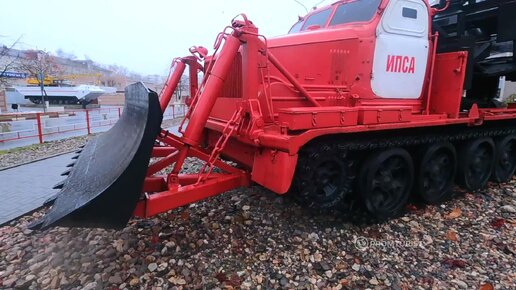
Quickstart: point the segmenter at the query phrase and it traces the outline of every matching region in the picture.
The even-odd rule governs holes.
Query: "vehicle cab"
[[[342,100],[337,105],[356,105],[357,101],[361,104],[369,99],[406,100],[412,99],[417,107],[424,94],[425,79],[429,71],[428,64],[430,59],[431,35],[430,22],[431,4],[426,0],[343,0],[312,11],[293,25],[287,35],[268,40],[269,47],[302,84],[319,88],[314,94],[327,94],[321,92],[324,86],[327,90],[338,89],[339,94],[349,92],[348,97],[335,97]]]

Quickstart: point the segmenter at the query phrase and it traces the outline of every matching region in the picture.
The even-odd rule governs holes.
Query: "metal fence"
[[[36,113],[14,114],[9,115],[9,121],[0,121],[0,149],[7,149],[39,143],[95,133],[103,132],[109,130],[118,120],[123,112],[123,107],[117,107],[113,108],[104,108],[62,112],[58,113]],[[164,114],[164,120],[171,119],[184,116],[187,109],[185,105],[170,105]]]

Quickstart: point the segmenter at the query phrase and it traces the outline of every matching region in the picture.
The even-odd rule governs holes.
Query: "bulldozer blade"
[[[159,132],[163,115],[161,111],[157,94],[149,90],[140,82],[129,86],[125,90],[126,104],[122,115],[117,123],[108,131],[96,137],[87,143],[54,201],[51,209],[39,220],[28,227],[35,229],[44,229],[55,226],[82,227],[91,227],[120,229],[126,225],[134,210],[136,204],[142,195],[142,189],[154,142]]]

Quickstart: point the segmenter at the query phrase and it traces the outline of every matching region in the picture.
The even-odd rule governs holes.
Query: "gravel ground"
[[[0,169],[12,166],[19,165],[24,163],[59,154],[76,150],[88,140],[92,136],[84,136],[76,137],[60,140],[45,142],[42,144],[38,144],[1,151],[0,152]]]
[[[256,186],[249,188],[233,190],[222,195],[145,220],[133,219],[125,229],[120,231],[56,228],[42,232],[34,232],[27,229],[27,224],[43,214],[45,209],[0,228],[0,288],[39,289],[194,289],[198,288],[211,289],[368,289],[516,289],[516,201],[516,180],[504,185],[490,184],[489,189],[476,193],[460,193],[458,198],[439,206],[409,205],[407,215],[379,225],[355,225],[341,219],[337,214],[315,215],[302,209],[288,198],[278,196]],[[0,154],[0,168],[78,148],[88,137],[79,137],[13,150]],[[200,164],[188,158],[187,169],[196,170]],[[176,126],[180,119],[165,121],[162,127]]]
[[[26,229],[27,224],[43,214],[39,212],[0,228],[0,286],[36,289],[58,288],[67,289],[230,289],[389,289],[516,289],[516,230],[516,180],[506,185],[491,184],[489,189],[475,194],[467,193],[440,206],[409,206],[407,215],[379,225],[353,225],[334,215],[311,215],[287,198],[277,196],[259,187],[234,190],[210,199],[145,220],[135,219],[122,231],[56,228],[42,232],[32,232]],[[188,167],[194,169],[199,164],[189,163]]]
[[[15,148],[10,150],[0,151],[0,169],[21,164],[28,162],[71,151],[76,150],[87,142],[87,140],[96,135],[91,135],[89,136],[84,136],[76,137],[60,140],[45,142],[42,144],[37,144],[24,147]],[[180,124],[181,119],[164,120],[161,127],[165,128]]]

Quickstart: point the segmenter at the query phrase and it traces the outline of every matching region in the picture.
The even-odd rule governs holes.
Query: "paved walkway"
[[[59,191],[51,189],[55,184],[64,179],[60,174],[66,170],[66,165],[72,162],[73,153],[67,154],[24,165],[1,171],[0,172],[0,225],[35,209],[43,205],[45,201]]]
[[[60,175],[67,169],[66,165],[72,162],[73,153],[63,155],[24,165],[1,171],[0,172],[0,225],[12,220],[43,205],[44,202],[59,191],[51,188],[58,182],[66,178]],[[172,134],[177,134],[178,126],[167,128]]]

